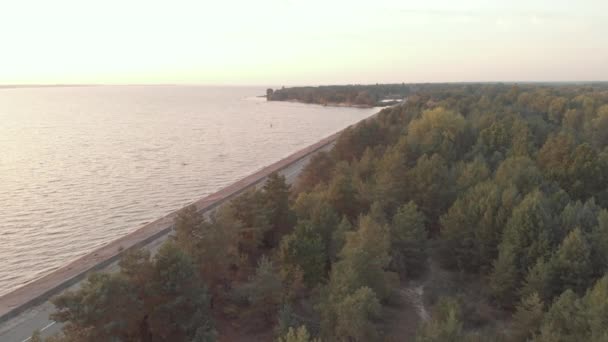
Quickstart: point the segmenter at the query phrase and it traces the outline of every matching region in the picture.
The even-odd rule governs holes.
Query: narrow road
[[[46,302],[41,305],[25,311],[18,316],[4,323],[0,324],[0,342],[25,342],[30,341],[33,331],[39,330],[43,338],[53,335],[61,330],[62,324],[53,321],[49,319],[50,314],[54,312],[55,308],[51,302]],[[280,173],[285,177],[288,184],[293,184],[304,167],[310,159],[311,155],[309,155],[281,170]],[[145,247],[153,254],[157,251],[168,236],[165,236],[154,241]],[[104,272],[113,272],[118,270],[118,261],[107,267]],[[78,282],[67,290],[76,290],[81,286]],[[321,149],[324,150],[329,150],[333,145],[333,143]]]

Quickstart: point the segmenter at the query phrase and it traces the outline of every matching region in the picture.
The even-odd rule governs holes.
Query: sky
[[[260,85],[299,85],[407,82],[544,81],[589,81],[608,80],[608,0],[420,0],[416,1],[402,0],[164,0],[0,0],[0,84],[159,84]]]

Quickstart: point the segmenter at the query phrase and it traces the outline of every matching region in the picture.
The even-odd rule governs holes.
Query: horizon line
[[[509,81],[505,80],[501,81],[493,80],[495,81],[441,81],[419,82],[384,82],[362,83],[342,83],[310,84],[306,85],[302,84],[298,84],[284,85],[284,87],[308,87],[331,86],[366,86],[394,84],[416,85],[433,84],[583,84],[608,83],[608,80],[571,80],[549,81],[544,80],[526,81]],[[16,84],[0,84],[0,89],[29,88],[80,87],[122,86],[185,86],[230,87],[270,87],[266,84],[250,84],[196,83],[20,83]]]

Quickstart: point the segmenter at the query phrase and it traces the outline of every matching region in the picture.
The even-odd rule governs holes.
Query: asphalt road
[[[56,310],[51,302],[46,302],[41,305],[28,310],[4,323],[0,324],[0,342],[26,342],[30,340],[34,330],[40,330],[42,337],[47,337],[53,335],[61,330],[62,324],[53,321],[49,319],[49,315]],[[293,184],[299,174],[310,159],[310,155],[283,169],[280,173],[285,176],[288,184]],[[154,241],[145,247],[149,249],[153,255],[167,238],[167,235]],[[118,262],[114,262],[103,271],[110,272],[118,271]],[[67,290],[76,290],[81,286],[78,282]],[[332,143],[321,150],[329,150],[333,145]]]

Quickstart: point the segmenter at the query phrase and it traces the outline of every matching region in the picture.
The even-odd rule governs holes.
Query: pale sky
[[[608,0],[420,0],[416,1],[400,0],[191,0],[0,0],[0,84],[113,83],[159,83],[273,85],[408,82],[507,81],[559,81],[608,80]]]

